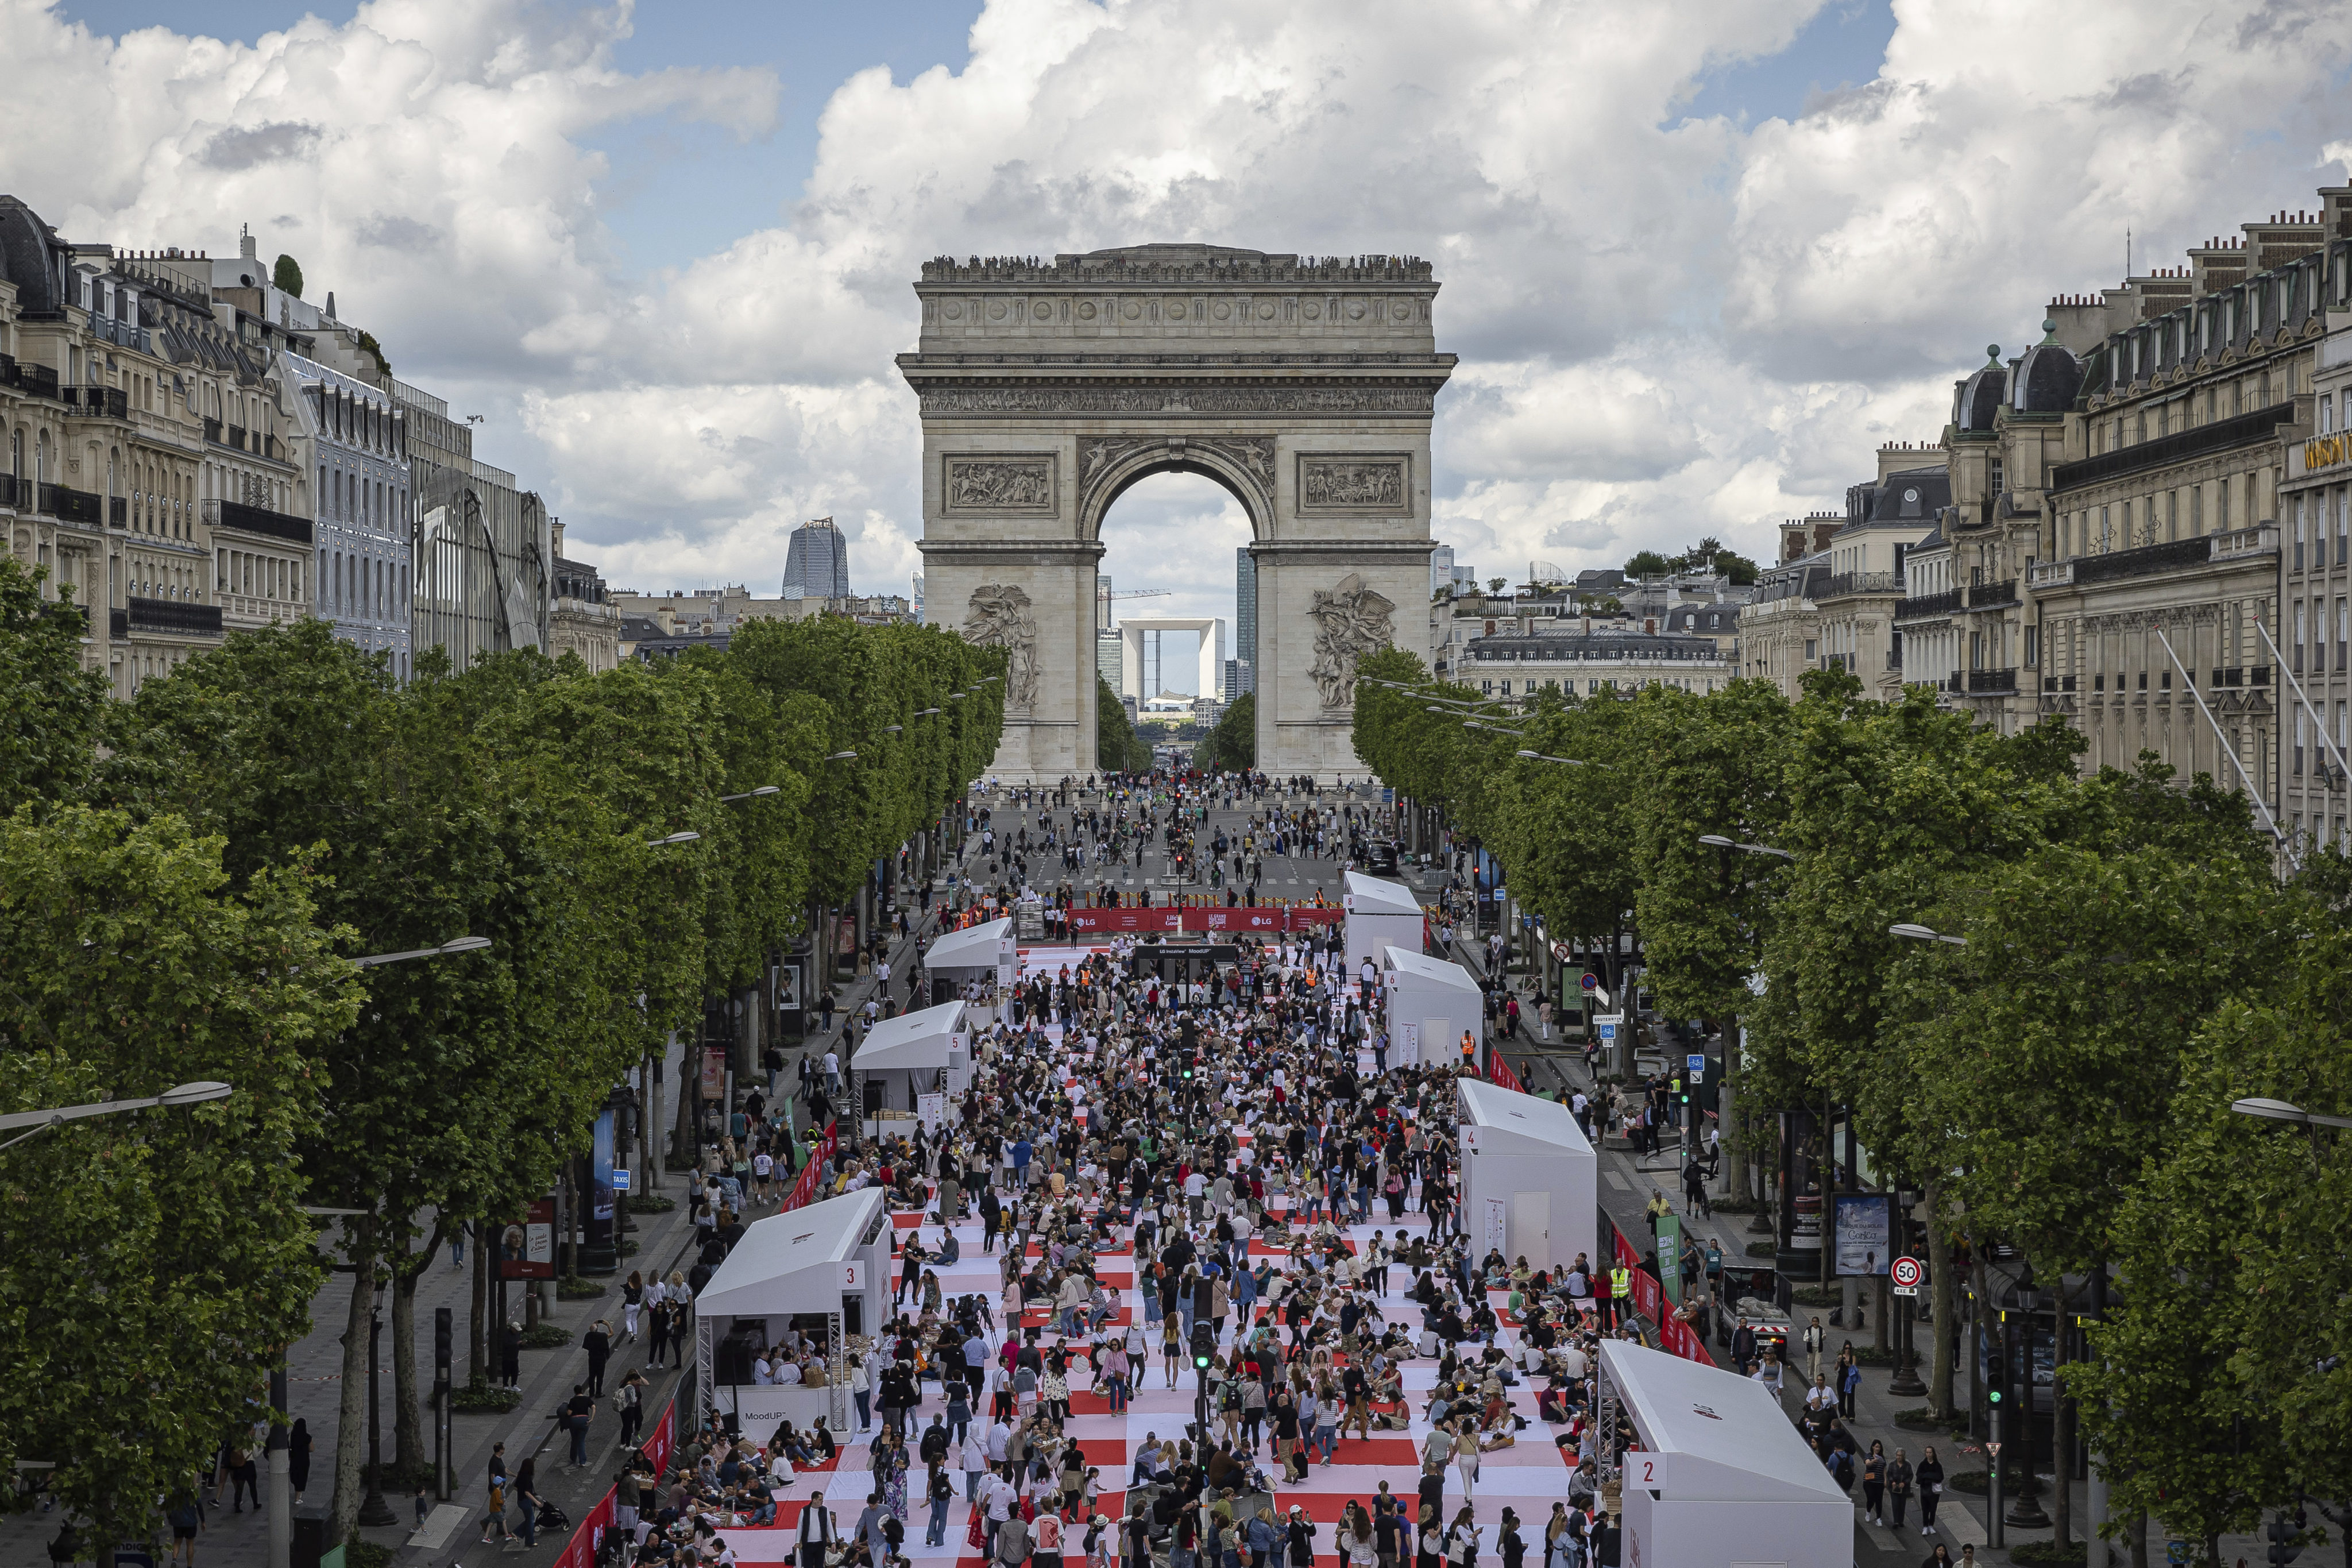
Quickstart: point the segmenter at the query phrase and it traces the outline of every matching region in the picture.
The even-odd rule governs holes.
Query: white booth
[[[1345,945],[1349,979],[1359,979],[1367,958],[1379,966],[1383,949],[1393,945],[1417,953],[1424,951],[1424,912],[1413,892],[1404,885],[1349,870],[1344,876]]]
[[[838,1434],[851,1405],[845,1381],[835,1377],[825,1385],[756,1384],[751,1363],[757,1350],[781,1343],[788,1327],[826,1350],[829,1363],[842,1370],[845,1336],[872,1333],[889,1315],[892,1228],[881,1188],[870,1187],[761,1219],[750,1226],[695,1300],[698,1392],[703,1414],[714,1409],[739,1416],[739,1431],[763,1442],[782,1418],[806,1431],[821,1415]]]
[[[1605,1340],[1600,1352],[1601,1396],[1615,1396],[1631,1417],[1637,1447],[1624,1455],[1621,1563],[1700,1568],[1778,1564],[1812,1568],[1853,1568],[1854,1503],[1839,1488],[1767,1388],[1740,1375],[1622,1341]]]
[[[924,968],[929,978],[934,1003],[962,997],[971,983],[981,982],[984,989],[1009,990],[1018,976],[1018,946],[1013,917],[1006,916],[946,933],[934,940],[924,955]]]
[[[1567,1105],[1465,1077],[1457,1081],[1462,1192],[1461,1219],[1477,1258],[1493,1247],[1510,1261],[1524,1257],[1532,1269],[1565,1269],[1581,1251],[1597,1268],[1597,1157]]]
[[[1486,1061],[1484,997],[1474,977],[1460,964],[1423,954],[1417,945],[1412,948],[1391,945],[1382,950],[1379,959],[1385,990],[1391,1065],[1441,1063],[1458,1066],[1462,1060],[1460,1040],[1466,1030],[1476,1047],[1476,1065],[1483,1070]]]
[[[957,1000],[878,1021],[856,1049],[850,1067],[868,1082],[881,1084],[879,1109],[899,1109],[919,1113],[930,1110],[944,1115],[945,1098],[926,1102],[926,1097],[951,1095],[970,1087],[971,1039],[964,1002]],[[929,1124],[937,1131],[936,1117]]]

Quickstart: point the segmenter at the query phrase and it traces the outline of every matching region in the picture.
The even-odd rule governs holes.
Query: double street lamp
[[[214,1080],[199,1080],[179,1085],[152,1097],[96,1102],[75,1106],[0,1114],[0,1132],[21,1128],[31,1129],[0,1145],[0,1151],[15,1146],[68,1121],[152,1109],[192,1105],[226,1098],[234,1092],[232,1085]]]
[[[1780,858],[1792,861],[1797,858],[1792,852],[1765,845],[1738,841],[1726,836],[1710,834],[1699,836],[1697,842],[1707,847],[1738,850],[1743,852]]]

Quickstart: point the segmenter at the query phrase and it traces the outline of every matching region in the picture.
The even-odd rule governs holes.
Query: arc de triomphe
[[[1011,650],[1006,731],[992,771],[1006,778],[1045,781],[1096,770],[1096,580],[1102,519],[1123,490],[1153,472],[1207,474],[1236,497],[1252,524],[1256,590],[1256,765],[1272,775],[1360,776],[1350,742],[1355,659],[1390,643],[1429,657],[1430,436],[1433,400],[1456,361],[1435,351],[1431,310],[1438,286],[1424,261],[1372,256],[1342,260],[1196,245],[1150,245],[1055,258],[932,261],[921,272],[919,349],[897,363],[921,401],[926,596],[932,619]]]

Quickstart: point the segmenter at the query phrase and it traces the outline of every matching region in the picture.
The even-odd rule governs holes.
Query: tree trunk
[[[1933,1310],[1930,1366],[1927,1379],[1929,1409],[1935,1420],[1947,1423],[1953,1416],[1952,1361],[1956,1331],[1957,1292],[1952,1276],[1950,1247],[1941,1217],[1937,1187],[1932,1181],[1923,1189]]]
[[[352,1251],[355,1267],[343,1342],[342,1369],[337,1430],[334,1481],[329,1523],[331,1543],[349,1540],[364,1495],[362,1472],[365,1458],[365,1407],[377,1222],[371,1214],[356,1217]]]
[[[486,1331],[489,1289],[488,1226],[479,1220],[467,1222],[472,1242],[473,1272],[470,1300],[467,1373],[469,1380],[491,1381],[492,1370],[488,1357]]]
[[[1889,1321],[1892,1315],[1888,1277],[1883,1273],[1873,1278],[1874,1347],[1882,1353],[1890,1352]]]
[[[424,1430],[417,1413],[415,1342],[415,1288],[416,1274],[404,1255],[394,1261],[390,1270],[391,1321],[388,1326],[394,1354],[394,1468],[404,1474],[424,1468]]]

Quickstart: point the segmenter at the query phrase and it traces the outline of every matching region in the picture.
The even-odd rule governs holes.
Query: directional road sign
[[[616,1193],[626,1193],[631,1191],[631,1172],[625,1168],[615,1167],[612,1173],[612,1181],[613,1190]]]

